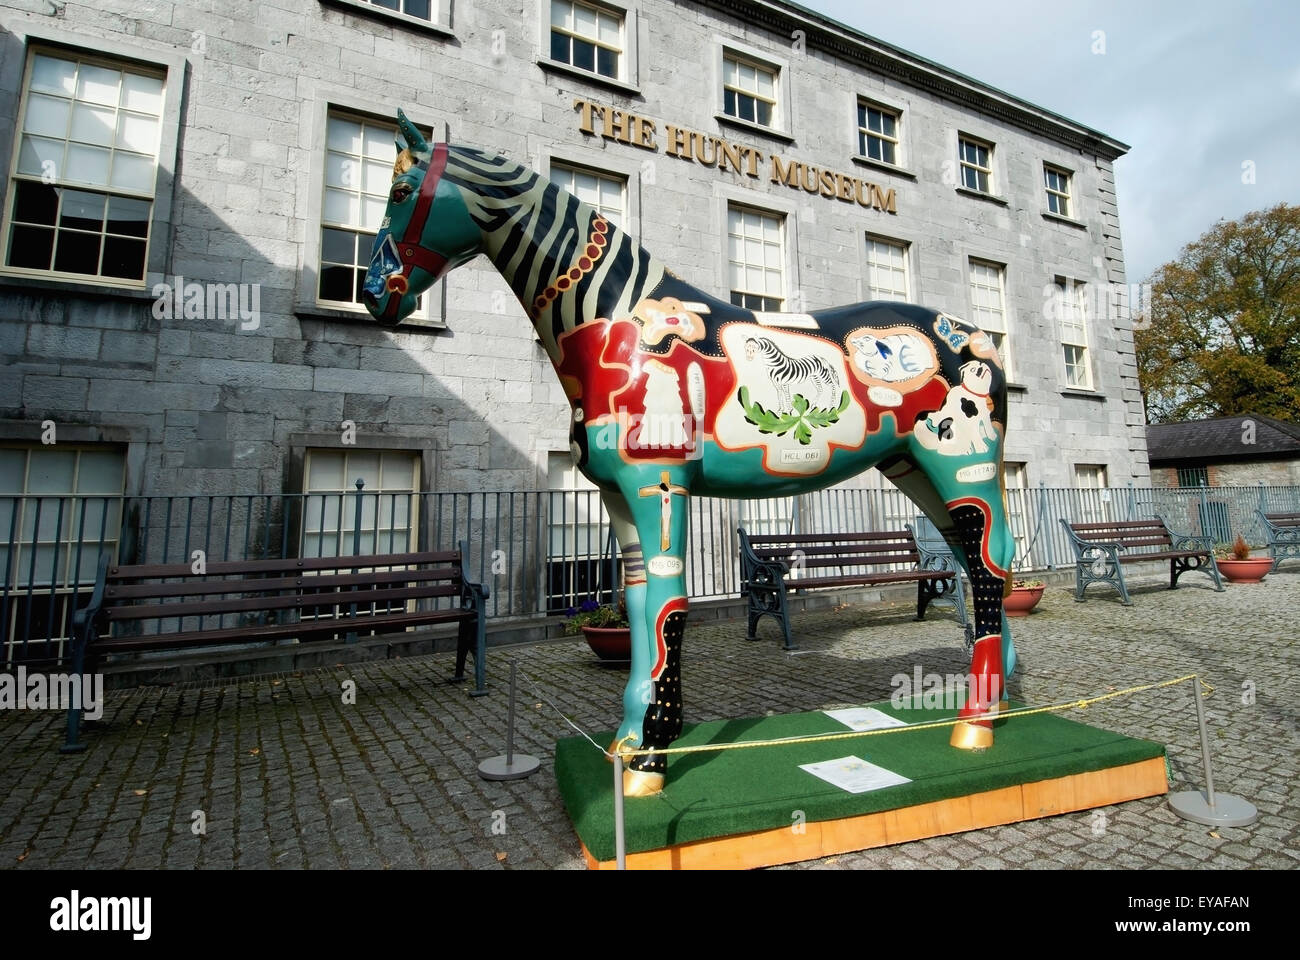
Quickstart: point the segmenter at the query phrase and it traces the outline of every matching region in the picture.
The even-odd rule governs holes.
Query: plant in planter
[[[626,608],[623,604],[601,604],[588,597],[577,609],[570,607],[564,629],[567,634],[574,635],[581,633],[597,656],[604,661],[630,661],[630,628]]]
[[[1270,570],[1273,562],[1271,557],[1250,557],[1251,548],[1240,534],[1231,546],[1221,544],[1216,550],[1216,564],[1223,577],[1234,583],[1259,583]]]
[[[1004,611],[1008,617],[1027,617],[1041,599],[1045,588],[1045,581],[1036,580],[1013,580],[1011,594],[1004,599]]]

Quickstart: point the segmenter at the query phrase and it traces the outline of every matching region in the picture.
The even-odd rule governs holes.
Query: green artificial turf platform
[[[811,823],[854,817],[1127,765],[1165,756],[1162,743],[1130,738],[1046,712],[996,721],[994,746],[985,751],[962,751],[949,746],[950,726],[820,742],[670,756],[665,788],[656,796],[625,800],[625,845],[628,854],[792,825],[797,810]],[[561,795],[581,841],[595,861],[614,859],[612,765],[586,738],[570,737],[556,742],[555,771]],[[821,712],[688,724],[674,746],[740,742],[850,732],[845,725]],[[799,768],[803,765],[852,755],[892,771],[912,782],[853,795]],[[957,715],[929,709],[899,709],[887,702],[870,705],[909,724],[932,722]],[[595,737],[598,743],[612,742],[613,731]]]

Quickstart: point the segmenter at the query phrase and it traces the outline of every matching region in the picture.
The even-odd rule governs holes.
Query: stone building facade
[[[379,329],[356,303],[354,276],[364,268],[387,188],[394,111],[400,106],[428,133],[528,161],[598,202],[689,282],[796,311],[889,296],[925,303],[998,331],[1014,380],[1007,452],[1020,484],[1147,483],[1148,467],[1130,324],[1122,306],[1125,278],[1112,165],[1127,147],[1112,138],[786,2],[729,0],[99,0],[95,3],[1,0],[0,155],[5,161],[0,269],[0,439],[5,443],[5,493],[247,494],[342,488],[363,467],[384,490],[532,490],[555,486],[568,446],[568,405],[520,307],[486,261],[455,272],[429,295],[421,317],[395,330]],[[41,467],[51,426],[76,463]]]

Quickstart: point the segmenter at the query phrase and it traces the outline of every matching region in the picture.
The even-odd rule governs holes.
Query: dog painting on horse
[[[977,677],[950,740],[957,749],[988,748],[1015,657],[1002,607],[1014,550],[1005,507],[1002,458],[1007,419],[1006,380],[991,337],[951,315],[916,305],[873,301],[796,314],[752,310],[710,295],[687,283],[601,214],[524,165],[468,147],[430,144],[399,111],[399,149],[387,206],[364,283],[363,300],[381,323],[396,324],[413,312],[418,296],[452,268],[485,254],[515,292],[555,367],[572,409],[571,451],[579,468],[598,487],[621,549],[633,655],[614,750],[635,751],[625,771],[625,791],[633,796],[657,793],[665,782],[667,748],[682,731],[680,659],[687,608],[685,564],[689,496],[759,498],[799,494],[827,486],[876,467],[915,502],[944,535],[972,585],[976,619],[971,675]]]

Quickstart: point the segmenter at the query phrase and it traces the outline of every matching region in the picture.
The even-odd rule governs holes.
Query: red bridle
[[[425,171],[417,198],[416,207],[402,237],[396,241],[398,255],[402,265],[400,290],[392,284],[393,274],[385,279],[386,287],[391,296],[384,312],[384,319],[395,321],[400,305],[402,296],[409,287],[409,278],[413,269],[418,268],[425,270],[435,277],[439,276],[448,261],[446,257],[421,245],[420,241],[433,204],[437,186],[445,170],[447,161],[447,145],[442,143],[435,145],[430,161],[426,164],[421,164]]]

